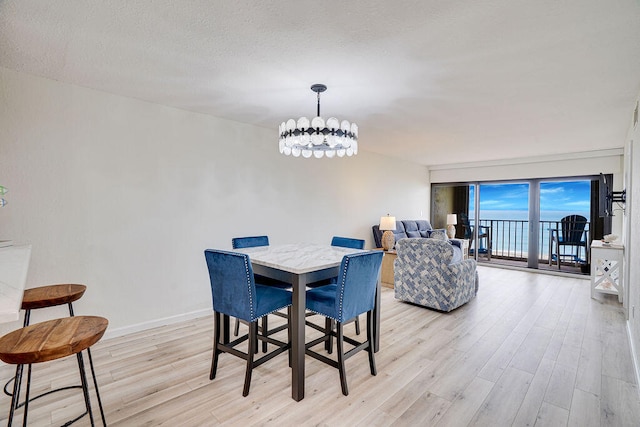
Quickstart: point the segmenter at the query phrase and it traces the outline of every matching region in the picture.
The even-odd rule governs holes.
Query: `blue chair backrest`
[[[564,217],[561,221],[562,239],[563,243],[578,243],[582,242],[587,222],[587,220],[584,216],[578,215],[572,215]]]
[[[331,245],[334,246],[350,248],[357,249],[364,249],[365,240],[350,238],[334,236],[332,239]]]
[[[362,313],[372,310],[375,304],[375,297],[378,277],[383,256],[383,251],[370,251],[362,253],[345,255],[342,260],[339,275],[337,281],[337,291],[335,312],[337,320],[342,322],[350,319]]]
[[[233,249],[247,248],[252,247],[265,246],[269,246],[269,241],[268,236],[251,236],[249,237],[240,237],[232,238],[232,245]]]
[[[210,277],[213,306],[214,311],[249,321],[253,321],[256,310],[256,291],[253,271],[250,260],[248,255],[220,250],[206,249],[205,255]]]

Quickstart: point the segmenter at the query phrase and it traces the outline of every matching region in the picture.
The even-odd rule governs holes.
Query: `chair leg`
[[[340,379],[342,390],[343,395],[348,396],[348,389],[346,379],[345,367],[344,358],[343,333],[343,327],[342,322],[337,322],[336,328],[337,330],[337,351],[338,367]]]
[[[238,336],[239,334],[239,328],[240,322],[238,318],[236,318],[235,321],[234,332],[234,336]]]
[[[210,373],[210,380],[214,379],[216,375],[217,369],[219,352],[218,350],[218,346],[220,335],[220,313],[214,311],[214,331],[213,350],[212,363]]]
[[[262,335],[267,338],[269,329],[268,328],[268,315],[264,315],[262,319]],[[268,344],[266,340],[262,341],[262,349],[263,353],[266,353],[268,349]]]
[[[256,346],[258,325],[256,321],[249,323],[249,337],[248,341],[247,362],[244,387],[243,390],[243,397],[246,397],[249,393],[251,379],[253,366],[254,355],[257,350]]]
[[[333,350],[333,344],[332,333],[331,335],[333,328],[333,320],[327,317],[325,319],[325,335],[327,336],[327,340],[325,343],[325,350],[329,353],[327,354],[332,354]]]
[[[357,335],[360,335],[360,327],[359,316],[356,316],[355,319],[355,330]]]
[[[371,375],[375,376],[377,375],[377,371],[375,363],[374,353],[373,336],[374,336],[373,329],[373,311],[369,311],[367,314],[367,334],[368,350],[369,360]]]

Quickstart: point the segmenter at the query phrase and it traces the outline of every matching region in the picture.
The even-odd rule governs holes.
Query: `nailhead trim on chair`
[[[257,318],[256,318],[252,320],[256,320],[262,317],[275,312],[283,309],[288,307],[290,306],[286,305],[271,311]]]
[[[344,283],[346,280],[346,273],[348,269],[348,267],[347,269],[349,263],[350,257],[346,257],[345,263],[345,267],[343,271],[342,280],[341,292],[339,296],[339,313],[342,313],[344,294]]]
[[[249,268],[248,263],[249,257],[250,256],[246,255],[244,257],[245,269],[247,276],[247,288],[249,296],[250,312],[251,318],[255,320],[255,316],[253,300],[253,296],[251,290],[251,282]]]

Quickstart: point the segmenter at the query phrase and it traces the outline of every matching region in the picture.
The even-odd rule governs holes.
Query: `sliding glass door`
[[[529,226],[530,215],[529,204],[529,182],[509,182],[511,183],[478,184],[478,193],[479,207],[478,212],[470,211],[470,216],[475,218],[475,223],[479,224],[479,232],[487,235],[487,239],[479,239],[478,245],[480,256],[484,253],[481,245],[485,244],[490,246],[491,255],[499,259],[506,260],[516,259],[520,260],[528,258]]]
[[[504,182],[481,182],[432,185],[431,221],[434,228],[446,228],[447,214],[457,214],[456,238],[469,240],[471,253],[480,262],[526,266],[530,268],[563,268],[567,271],[576,272],[588,270],[588,247],[594,238],[601,238],[606,226],[607,219],[598,218],[598,180],[596,176],[567,179],[534,179]],[[568,247],[569,252],[559,252],[559,245],[553,246],[562,237],[563,223],[570,217],[585,226],[580,238],[583,242],[577,247]],[[565,226],[565,233],[570,229]]]

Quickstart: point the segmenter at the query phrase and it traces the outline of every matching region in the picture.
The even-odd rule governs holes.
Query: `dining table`
[[[291,330],[292,372],[292,397],[296,402],[304,399],[305,379],[305,328],[306,284],[316,282],[338,276],[339,269],[344,256],[349,254],[366,252],[363,250],[311,243],[297,243],[235,249],[235,251],[248,254],[255,274],[292,284]],[[380,281],[378,277],[373,329],[374,333],[374,351],[378,351],[379,347],[380,303]]]

